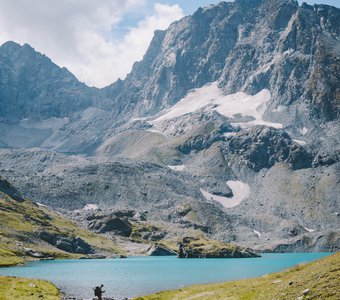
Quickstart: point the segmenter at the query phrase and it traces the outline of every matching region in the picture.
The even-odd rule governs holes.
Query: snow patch
[[[223,136],[228,137],[232,137],[236,135],[238,133],[236,132],[228,132],[223,134],[225,135]]]
[[[152,129],[147,129],[146,131],[155,133],[159,133],[162,134],[162,132],[158,130]]]
[[[84,210],[88,210],[86,211],[93,210],[98,210],[99,208],[97,205],[93,204],[86,204],[84,208],[82,209]]]
[[[271,96],[269,91],[265,89],[253,96],[240,92],[233,94],[225,95],[223,91],[218,86],[217,81],[206,85],[200,88],[193,90],[185,97],[173,106],[163,115],[151,122],[153,124],[185,115],[203,108],[214,110],[227,117],[234,119],[240,127],[247,127],[257,125],[265,125],[276,128],[281,128],[284,126],[279,123],[273,123],[263,120],[263,113],[266,108],[266,104],[270,99]],[[244,117],[248,117],[245,121]],[[237,118],[241,118],[238,122]]]
[[[241,181],[227,181],[226,184],[231,188],[233,193],[233,197],[231,198],[235,203],[240,204],[244,199],[248,198],[250,193],[250,189],[249,185]]]
[[[168,165],[166,166],[173,170],[178,171],[183,171],[185,169],[185,165],[179,165],[171,166],[173,165]]]
[[[250,188],[247,184],[240,181],[228,181],[227,184],[229,185],[233,192],[233,197],[229,198],[212,194],[202,189],[200,189],[201,192],[204,197],[208,200],[212,200],[216,201],[220,203],[226,208],[230,208],[238,206],[242,201],[248,197],[250,192]]]
[[[259,237],[263,236],[261,235],[263,234],[258,231],[254,229],[253,228],[253,232]]]
[[[301,140],[293,139],[294,142],[300,145],[305,146],[307,143],[306,142]]]
[[[302,135],[306,135],[308,133],[308,129],[305,127],[303,127],[303,128],[299,130]]]
[[[302,226],[303,228],[309,232],[313,232],[316,230],[314,229],[310,229],[306,227]]]

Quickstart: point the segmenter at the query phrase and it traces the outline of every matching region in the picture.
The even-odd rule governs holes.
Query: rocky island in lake
[[[238,246],[234,244],[219,242],[221,241],[203,239],[190,237],[185,237],[179,246],[179,258],[242,258],[261,257],[261,255],[250,248],[246,248]]]

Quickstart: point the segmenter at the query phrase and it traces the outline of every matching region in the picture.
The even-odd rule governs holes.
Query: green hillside
[[[261,300],[276,299],[285,300],[300,299],[298,300],[309,299],[321,300],[328,299],[340,300],[340,252],[333,255],[311,263],[300,265],[288,270],[256,278],[211,285],[197,285],[172,291],[166,291],[147,296],[136,298],[135,300],[211,300],[221,299],[230,300]]]
[[[16,201],[10,196],[14,190],[7,181],[0,178],[0,266],[8,266],[18,264],[31,259],[38,258],[75,258],[84,256],[90,253],[94,255],[98,254],[111,255],[123,252],[109,240],[103,237],[84,229],[80,228],[74,223],[64,218],[60,215],[36,204],[30,201],[18,197]],[[6,186],[6,193],[1,190],[1,186]],[[73,251],[70,245],[74,243],[74,248],[79,247]],[[81,247],[87,249],[89,253],[82,251]]]

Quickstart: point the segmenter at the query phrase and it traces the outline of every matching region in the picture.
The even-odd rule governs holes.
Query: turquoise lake
[[[263,254],[262,258],[238,259],[178,259],[174,257],[133,257],[125,259],[85,260],[68,260],[40,261],[29,263],[25,266],[5,268],[0,269],[0,275],[27,277],[44,279],[52,281],[63,291],[69,295],[85,298],[93,298],[93,287],[104,283],[105,296],[121,298],[139,296],[163,290],[179,288],[194,284],[221,282],[244,278],[255,277],[282,270],[298,264],[308,262],[328,255],[331,253],[286,253],[284,254]]]

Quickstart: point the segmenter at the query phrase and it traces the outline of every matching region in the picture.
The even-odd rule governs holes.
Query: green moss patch
[[[0,276],[0,300],[10,300],[17,299],[34,300],[38,299],[53,300],[60,300],[61,296],[59,291],[52,283],[45,281],[41,280],[21,278],[11,277],[4,277]]]

